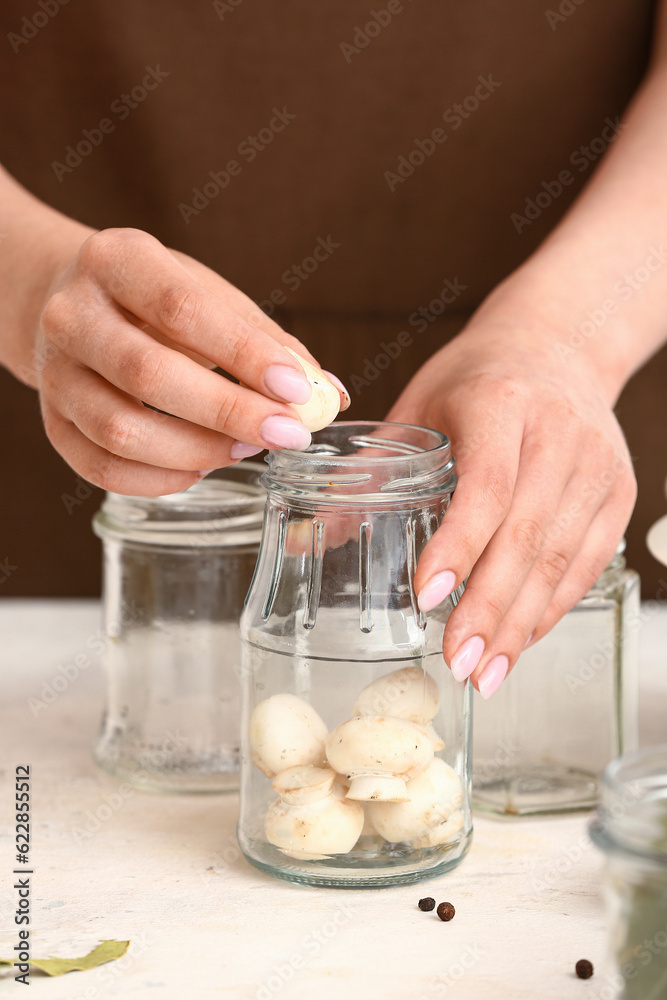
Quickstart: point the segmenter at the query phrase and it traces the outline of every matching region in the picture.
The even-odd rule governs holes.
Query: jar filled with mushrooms
[[[315,885],[370,887],[413,882],[456,866],[467,851],[471,837],[469,761],[470,686],[454,681],[441,656],[444,625],[459,595],[458,591],[428,615],[419,611],[412,580],[419,555],[440,524],[456,484],[449,439],[436,431],[402,424],[338,422],[316,433],[307,452],[271,452],[263,481],[268,497],[260,555],[241,622],[243,677],[239,842],[254,865],[282,878]]]

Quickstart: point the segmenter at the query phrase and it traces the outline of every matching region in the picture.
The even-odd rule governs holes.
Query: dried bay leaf
[[[80,958],[58,958],[36,959],[30,958],[29,965],[40,970],[49,976],[57,976],[74,971],[84,971],[121,958],[127,951],[130,941],[103,940],[91,952]],[[15,965],[15,958],[5,959],[0,958],[0,969]]]

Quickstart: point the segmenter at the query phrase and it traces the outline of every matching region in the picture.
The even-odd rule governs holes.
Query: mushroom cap
[[[339,413],[341,401],[339,390],[327,377],[323,372],[307,361],[300,355],[288,347],[284,348],[299,362],[312,388],[311,398],[305,404],[290,404],[297,414],[299,418],[310,431],[316,431],[325,427],[333,421]]]
[[[352,712],[352,716],[387,715],[407,720],[420,725],[427,725],[437,714],[439,706],[439,693],[437,683],[431,675],[420,667],[413,666],[400,669],[378,678],[361,691]]]
[[[291,805],[280,799],[271,804],[267,812],[265,822],[265,832],[269,842],[291,857],[303,860],[315,860],[332,855],[348,853],[354,847],[364,826],[364,810],[360,804],[345,799],[340,788],[335,786],[326,798],[311,804]]]
[[[433,831],[445,824],[459,807],[463,799],[463,790],[458,774],[441,758],[434,758],[425,771],[407,782],[408,802],[376,802],[369,805],[368,809],[372,824],[378,833],[391,843],[428,839]]]
[[[425,731],[432,743],[434,752],[437,752],[445,748],[445,744],[443,740],[430,722],[423,727]]]
[[[327,727],[317,712],[308,702],[289,693],[282,693],[270,697],[259,703],[251,714],[249,728],[251,759],[267,777],[272,777],[278,773],[292,767],[308,764],[316,766],[326,766],[324,750],[327,734]]]
[[[423,728],[409,721],[388,716],[366,716],[352,719],[338,726],[329,736],[326,742],[327,759],[334,770],[353,779],[362,776],[393,776],[412,777],[424,769],[433,756],[432,743]]]
[[[456,810],[448,819],[423,835],[412,840],[411,842],[414,847],[419,848],[429,847],[441,845],[452,840],[464,825],[464,815],[460,810]]]
[[[283,801],[292,805],[301,805],[316,802],[327,797],[331,794],[336,776],[332,769],[315,767],[311,765],[302,765],[292,767],[278,773],[273,780],[272,785]]]

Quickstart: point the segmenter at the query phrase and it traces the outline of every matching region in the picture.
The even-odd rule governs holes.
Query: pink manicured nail
[[[312,396],[312,387],[305,375],[285,365],[273,364],[266,371],[264,375],[264,383],[269,392],[288,403],[305,404]]]
[[[287,417],[276,415],[265,419],[260,428],[260,437],[272,448],[284,448],[296,450],[304,450],[311,444],[311,435],[307,428],[298,420]]]
[[[419,609],[423,612],[428,612],[443,602],[455,588],[456,584],[456,579],[455,574],[451,571],[447,570],[435,574],[420,590],[418,596],[418,603]]]
[[[238,441],[237,441],[231,446],[230,455],[231,459],[241,459],[250,457],[258,454],[264,450],[264,448]]]
[[[521,648],[524,650],[529,646],[533,639],[535,633],[533,630],[528,637],[523,647]]]
[[[347,409],[351,403],[351,398],[347,389],[337,376],[330,372],[323,369],[323,374],[337,387],[344,397],[342,407],[343,410]]]
[[[484,640],[479,636],[473,636],[464,642],[452,657],[450,665],[452,676],[458,681],[465,681],[475,669],[479,662],[484,651]]]
[[[507,655],[501,654],[492,658],[485,667],[479,680],[479,692],[482,697],[487,700],[497,691],[507,674],[509,666],[509,661]]]

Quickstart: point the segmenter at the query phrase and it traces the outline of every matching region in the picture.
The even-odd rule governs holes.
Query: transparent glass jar
[[[257,558],[266,494],[260,483],[262,464],[246,462],[215,472],[183,493],[151,498],[108,494],[92,525],[104,543],[103,613],[106,638],[105,648],[106,702],[95,756],[97,763],[123,780],[146,789],[168,792],[224,791],[238,787],[240,689],[240,654],[239,619]]]
[[[426,616],[419,612],[412,580],[418,557],[440,523],[456,484],[449,441],[436,431],[400,424],[339,422],[315,434],[308,452],[271,452],[263,481],[269,495],[259,560],[242,619],[243,671],[241,792],[238,835],[242,851],[255,866],[291,881],[327,886],[370,887],[412,882],[456,866],[467,850],[471,837],[469,770],[470,698],[468,686],[455,682],[442,658],[443,627],[459,593]]]
[[[600,775],[609,761],[637,745],[638,700],[639,579],[636,573],[625,568],[624,541],[610,564],[585,597],[541,640],[521,654],[520,662],[490,700],[476,699],[473,741],[473,796],[475,806],[505,816],[591,809],[598,801]]]
[[[600,806],[590,828],[592,840],[606,854],[605,890],[608,926],[615,973],[613,985],[619,1000],[664,1000],[667,995],[667,745],[637,751],[611,763],[604,774]]]

